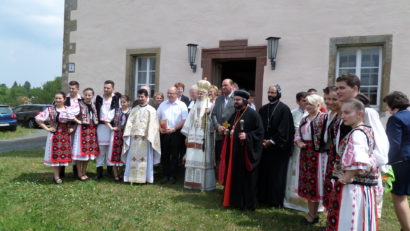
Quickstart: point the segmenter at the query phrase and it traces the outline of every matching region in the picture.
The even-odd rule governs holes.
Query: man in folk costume
[[[257,169],[262,153],[262,146],[264,135],[263,123],[258,113],[254,110],[248,107],[249,93],[243,90],[238,90],[234,92],[234,100],[235,112],[231,117],[228,122],[224,124],[223,134],[225,135],[222,149],[218,180],[220,184],[224,185],[223,200],[223,206],[249,210],[254,210],[257,205]]]
[[[80,88],[80,84],[76,81],[70,81],[69,84],[69,93],[66,98],[66,100],[64,104],[69,110],[72,115],[73,116],[77,116],[80,112],[80,108],[79,104],[82,99],[81,95],[79,94]],[[73,176],[76,177],[77,175],[77,170],[76,161],[74,160],[72,161],[73,169]],[[60,167],[60,177],[64,179],[65,173],[65,166]],[[69,126],[73,126],[76,124],[72,121],[68,123],[71,125]],[[72,133],[71,136],[71,140],[74,141],[74,133]],[[73,149],[75,143],[71,141],[71,148]]]
[[[181,133],[186,136],[186,145],[185,176],[184,187],[189,189],[210,190],[215,189],[216,185],[214,167],[214,157],[211,143],[213,140],[210,136],[210,122],[209,115],[212,104],[208,96],[208,91],[211,85],[207,80],[201,80],[197,83],[198,93],[198,97],[196,102],[190,111],[182,129]]]
[[[145,89],[141,89],[137,91],[138,97],[139,105],[133,108],[130,114],[123,134],[124,144],[123,153],[126,154],[122,156],[123,161],[126,165],[124,175],[124,182],[139,183],[154,183],[154,165],[160,163],[161,152],[159,128],[159,123],[157,118],[156,111],[152,106],[148,104],[148,91]]]
[[[386,171],[385,166],[388,162],[389,142],[382,123],[381,123],[379,115],[377,111],[367,105],[369,102],[365,103],[365,108],[364,123],[372,128],[374,133],[375,145],[373,152],[376,159],[378,168],[383,172]],[[356,98],[360,100],[359,96],[360,84],[360,79],[356,75],[352,74],[346,74],[337,78],[336,81],[337,94],[339,99],[342,103],[348,101],[349,99]],[[340,141],[353,129],[350,126],[344,125],[342,120],[341,120],[336,133],[337,133],[335,141],[336,141],[335,147],[337,152],[340,152],[338,151]],[[378,215],[380,218],[382,209],[383,195],[383,189],[381,177],[382,174],[379,174],[379,184],[375,188],[376,194],[376,198],[378,210]]]
[[[111,122],[114,118],[115,114],[115,110],[120,107],[120,97],[114,94],[114,82],[110,80],[104,82],[104,96],[97,95],[95,102],[96,107],[99,120],[99,124],[97,128],[97,133],[99,146],[100,150],[100,154],[97,158],[96,163],[97,171],[97,175],[95,179],[97,180],[103,177],[103,166],[107,164],[107,160],[110,152],[109,148],[111,136],[111,131],[109,127],[104,123]],[[108,166],[107,168],[107,172],[112,175],[112,167]]]
[[[260,164],[258,170],[258,196],[259,202],[266,204],[271,207],[276,207],[283,206],[283,203],[285,195],[286,179],[288,164],[292,149],[294,134],[295,131],[291,111],[287,105],[280,101],[281,95],[281,87],[277,84],[268,87],[268,97],[269,103],[263,106],[259,111],[261,117],[263,122],[264,129],[263,152]]]

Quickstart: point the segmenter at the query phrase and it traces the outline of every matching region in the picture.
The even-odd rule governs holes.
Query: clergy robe
[[[211,129],[210,127],[211,123],[209,113],[212,109],[212,104],[208,98],[202,100],[198,100],[190,112],[185,122],[181,132],[186,138],[185,174],[184,187],[188,189],[211,190],[215,189],[216,185],[215,176],[213,146],[211,145],[213,142],[213,138],[210,133]]]
[[[258,176],[258,196],[259,202],[263,203],[269,206],[283,206],[283,200],[284,202],[288,164],[292,151],[293,141],[295,129],[292,114],[288,106],[280,101],[279,100],[263,106],[259,111],[259,113],[262,119],[264,128],[264,140],[270,140],[273,144],[263,150]]]
[[[262,152],[263,130],[263,126],[262,121],[257,112],[247,106],[245,109],[238,110],[233,114],[229,120],[229,134],[224,137],[219,173],[219,183],[224,184],[223,206],[244,209],[255,210],[257,203],[257,199],[256,195],[257,187],[257,173],[256,169],[259,163]],[[243,131],[246,133],[246,140],[241,141],[238,136],[241,131],[240,120],[244,121]]]
[[[154,173],[153,166],[159,163],[161,154],[159,130],[159,123],[157,118],[156,111],[151,105],[138,105],[132,109],[125,128],[123,137],[124,141],[123,155],[122,158],[126,166],[124,174],[124,182],[147,183],[154,183]]]

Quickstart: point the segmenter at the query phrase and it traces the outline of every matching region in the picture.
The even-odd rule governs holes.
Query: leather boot
[[[59,176],[61,179],[65,177],[65,166],[61,166],[60,169]]]
[[[113,167],[111,166],[107,166],[107,176],[112,177],[113,177]]]
[[[97,180],[101,179],[103,176],[103,167],[97,167],[97,174],[95,178],[93,179]]]

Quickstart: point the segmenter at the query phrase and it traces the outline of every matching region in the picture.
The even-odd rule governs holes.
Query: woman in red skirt
[[[295,135],[295,144],[301,149],[299,170],[298,195],[308,201],[308,214],[304,218],[303,223],[310,224],[318,223],[319,218],[317,214],[320,200],[322,200],[323,192],[323,187],[324,173],[327,161],[326,153],[322,153],[323,143],[323,137],[325,132],[327,120],[327,114],[320,111],[320,108],[323,103],[323,98],[317,94],[313,94],[306,97],[308,103],[305,109],[308,111],[309,115],[303,118],[301,121],[299,129]]]
[[[108,158],[108,166],[113,166],[114,174],[114,178],[116,182],[120,182],[122,175],[122,167],[124,164],[121,159],[123,147],[123,135],[126,124],[130,111],[131,111],[129,107],[130,100],[128,96],[124,95],[120,97],[121,108],[116,109],[113,121],[110,123],[106,122],[106,125],[110,128],[111,132],[111,136],[109,148],[110,152]]]
[[[59,175],[61,166],[67,166],[72,161],[72,157],[70,141],[70,134],[73,130],[73,128],[68,129],[67,123],[68,121],[74,119],[68,108],[64,104],[66,97],[64,92],[57,92],[54,99],[55,105],[47,108],[42,112],[36,116],[36,121],[40,127],[49,132],[46,143],[44,160],[44,164],[48,166],[52,166],[54,175],[53,181],[57,184],[61,184],[63,182]],[[49,126],[45,125],[45,121],[49,121]]]
[[[341,121],[341,103],[338,99],[336,91],[336,87],[328,87],[324,89],[324,94],[325,102],[329,111],[328,115],[327,128],[326,133],[324,137],[325,142],[328,144],[327,157],[327,164],[325,174],[323,194],[323,205],[327,210],[329,207],[329,202],[332,190],[333,190],[334,181],[332,178],[332,174],[335,162],[336,155],[335,142],[337,134],[337,129]]]
[[[92,101],[94,94],[94,90],[91,88],[86,88],[83,92],[83,100],[79,102],[80,112],[74,120],[78,123],[74,136],[73,145],[72,155],[73,153],[73,159],[77,161],[77,170],[78,178],[82,181],[88,180],[88,176],[86,174],[87,165],[89,160],[94,160],[100,153],[97,139],[97,135],[96,130],[98,123],[98,119],[97,112],[95,106]]]

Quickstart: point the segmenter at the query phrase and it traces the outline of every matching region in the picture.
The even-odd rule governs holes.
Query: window
[[[382,99],[390,92],[390,77],[392,58],[392,51],[393,35],[366,35],[364,36],[356,36],[338,37],[330,38],[329,55],[328,86],[335,85],[335,81],[337,77],[343,74],[348,73],[356,74],[361,80],[361,92],[368,96],[370,99],[372,107],[380,111],[386,110],[382,106]]]
[[[379,106],[381,91],[381,77],[382,69],[381,65],[382,61],[382,47],[359,47],[357,48],[342,48],[338,49],[337,55],[336,72],[336,76],[338,76],[349,73],[356,74],[361,80],[361,87],[360,91],[368,97],[369,97],[371,105],[376,107]]]
[[[149,86],[151,90],[151,96],[152,98],[154,94],[156,89],[155,88],[156,63],[156,57],[154,56],[142,56],[136,58],[135,65],[136,69],[135,74],[135,84],[136,82],[135,89],[136,89],[134,97],[136,98],[138,89],[145,85]]]

